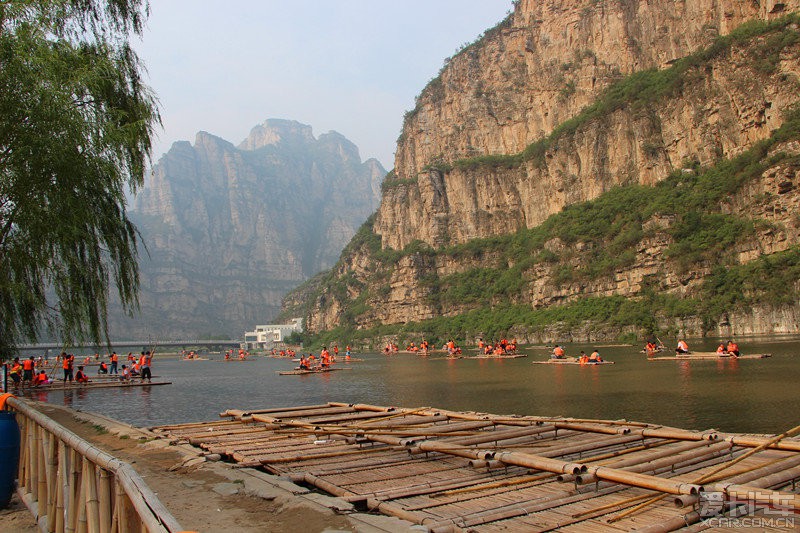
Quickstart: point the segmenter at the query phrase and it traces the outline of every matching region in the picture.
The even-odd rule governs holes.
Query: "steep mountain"
[[[528,340],[575,336],[589,338],[647,334],[662,329],[695,333],[800,332],[798,297],[800,225],[797,187],[800,152],[800,66],[799,1],[677,0],[520,0],[510,16],[454,56],[418,96],[415,109],[407,113],[397,147],[394,171],[385,179],[380,209],[347,247],[335,269],[289,296],[285,313],[305,312],[312,333],[337,328],[335,335],[491,335],[511,333]]]
[[[335,131],[314,137],[310,126],[291,121],[271,119],[255,127],[239,147],[203,131],[197,134],[194,145],[184,141],[175,143],[154,168],[147,184],[136,198],[131,216],[140,231],[147,250],[140,253],[142,315],[134,319],[112,314],[112,337],[128,337],[195,338],[208,335],[240,337],[247,327],[272,321],[279,309],[282,295],[321,270],[331,267],[358,227],[377,207],[384,170],[376,159],[361,161],[357,147]]]

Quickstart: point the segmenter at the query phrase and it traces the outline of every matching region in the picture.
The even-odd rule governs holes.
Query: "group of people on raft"
[[[229,349],[224,352],[224,360],[227,361],[233,360],[235,357],[235,353],[233,349]],[[242,349],[238,349],[238,360],[245,360],[249,357],[250,353]]]
[[[729,356],[738,357],[740,353],[738,344],[732,340],[728,340],[727,342],[720,342],[715,353],[719,356]],[[645,346],[644,351],[647,355],[652,355],[663,350],[664,346],[649,340]],[[691,354],[691,353],[688,343],[683,339],[679,339],[675,351],[675,355],[682,355]]]
[[[479,354],[488,355],[512,355],[517,353],[517,343],[516,339],[509,340],[505,338],[486,343],[483,338],[479,338],[477,343]]]
[[[10,367],[9,375],[15,388],[22,386],[39,387],[55,382],[47,375],[46,362],[39,362],[34,356],[21,360],[16,356]],[[129,352],[128,359],[133,362],[130,366],[123,364],[121,374],[117,368],[119,357],[114,351],[109,357],[110,367],[104,360],[99,363],[97,374],[117,374],[120,380],[128,380],[135,376],[141,377],[142,381],[146,380],[151,381],[151,367],[153,355],[150,351],[143,351],[138,358]],[[56,358],[52,371],[60,364],[63,370],[63,382],[85,384],[91,381],[85,370],[85,365],[75,365],[75,355],[62,352]]]
[[[575,356],[574,359],[581,364],[592,364],[603,363],[604,361],[598,350],[595,348],[590,355],[586,355],[584,351],[580,351],[579,355]],[[568,359],[564,349],[561,345],[556,345],[553,350],[551,357],[552,360],[564,360]]]
[[[318,371],[323,371],[327,369],[336,362],[339,351],[338,345],[334,345],[333,349],[334,351],[332,355],[327,347],[323,347],[318,358],[312,353],[309,353],[308,356],[301,354],[299,365],[299,370]],[[344,361],[351,361],[351,350],[349,344],[345,350]]]

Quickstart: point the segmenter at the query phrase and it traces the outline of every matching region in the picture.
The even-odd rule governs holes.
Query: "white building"
[[[243,348],[247,350],[256,349],[265,349],[276,343],[283,342],[286,336],[294,332],[302,332],[303,328],[303,318],[293,318],[289,324],[269,325],[259,325],[255,326],[255,330],[250,332],[245,332],[244,339]]]

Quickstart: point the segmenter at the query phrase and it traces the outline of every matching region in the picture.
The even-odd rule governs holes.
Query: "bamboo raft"
[[[168,385],[172,382],[142,382],[137,379],[133,379],[126,382],[120,381],[111,381],[107,380],[93,381],[86,383],[66,383],[62,381],[36,387],[26,387],[24,389],[32,392],[74,390],[84,390],[106,388],[121,388],[142,387],[164,385]]]
[[[343,368],[339,368],[332,367],[324,369],[314,369],[308,370],[296,368],[296,369],[288,371],[277,371],[277,374],[282,375],[298,375],[315,374],[333,372],[331,371],[346,370]]]
[[[589,366],[609,364],[615,364],[615,361],[607,361],[591,362],[582,363],[578,360],[562,359],[548,359],[550,360],[538,361],[533,361],[532,364],[545,364],[568,365],[574,365]]]
[[[728,354],[719,355],[715,352],[692,352],[687,354],[653,357],[649,356],[647,360],[656,361],[670,360],[674,361],[699,360],[730,360],[753,359],[762,359],[771,357],[771,354],[751,354],[735,356]]]
[[[486,355],[483,354],[472,357],[478,359],[513,359],[527,357],[529,356],[526,354],[515,354],[493,355]]]
[[[768,505],[771,513],[796,513],[800,508],[800,496],[794,482],[800,478],[800,442],[792,437],[800,432],[800,426],[776,438],[680,429],[636,422],[523,416],[506,416],[420,407],[411,409],[331,402],[325,404],[243,411],[231,408],[219,415],[225,420],[155,427],[151,430],[174,443],[188,443],[245,467],[255,467],[345,499],[358,508],[395,516],[422,526],[422,531],[437,532],[553,531],[673,531],[702,521],[703,502],[721,494],[717,517],[743,510],[739,502],[752,503],[752,515],[758,517]]]

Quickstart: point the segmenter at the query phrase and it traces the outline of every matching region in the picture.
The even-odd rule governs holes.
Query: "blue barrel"
[[[0,411],[0,457],[3,458],[0,462],[0,509],[7,508],[15,489],[15,482],[17,477],[20,448],[20,431],[13,412],[4,411]]]

